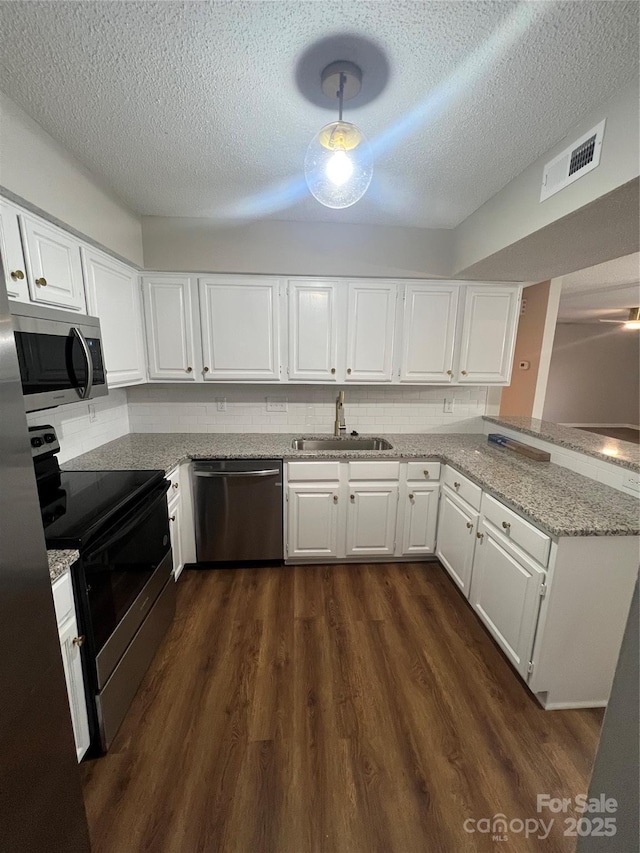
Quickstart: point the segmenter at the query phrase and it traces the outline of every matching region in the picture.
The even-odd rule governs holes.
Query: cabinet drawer
[[[348,472],[349,480],[399,480],[400,463],[397,461],[358,461],[348,463]]]
[[[303,462],[289,462],[287,466],[287,478],[288,482],[299,481],[338,481],[340,474],[340,463],[337,461],[307,461]]]
[[[549,536],[543,533],[530,523],[495,499],[488,494],[484,494],[482,502],[482,511],[484,518],[492,524],[504,535],[543,566],[548,564],[551,540]]]
[[[69,571],[67,571],[53,583],[52,589],[57,624],[59,628],[69,616],[75,616],[73,593],[70,575]]]
[[[446,466],[444,476],[444,481],[452,490],[456,494],[464,500],[476,510],[480,510],[482,491],[480,487],[451,467]]]
[[[407,463],[407,481],[423,481],[425,480],[434,481],[439,480],[441,464],[438,462],[411,462]]]

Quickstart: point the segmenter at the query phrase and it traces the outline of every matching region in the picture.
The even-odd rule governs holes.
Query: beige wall
[[[482,260],[525,238],[637,178],[640,172],[638,155],[639,135],[639,90],[636,82],[586,117],[561,140],[458,226],[456,233],[454,272],[459,275]],[[544,165],[582,135],[596,126],[604,117],[606,122],[600,163],[598,167],[540,204],[540,191]],[[547,271],[546,275],[553,276],[577,267]],[[589,260],[589,265],[599,261]]]
[[[446,277],[450,272],[452,231],[397,227],[265,220],[232,225],[225,225],[203,218],[142,217],[145,265],[147,269],[295,275],[409,277]]]
[[[625,330],[616,325],[597,324],[558,324],[553,347],[543,418],[554,422],[592,425],[627,424],[639,426],[640,348],[640,336],[637,331]]]
[[[68,226],[136,264],[142,265],[142,235],[139,217],[99,184],[92,174],[12,101],[0,92],[0,185]]]
[[[500,415],[511,415],[532,416],[536,390],[541,351],[549,298],[550,281],[524,288],[523,298],[526,302],[525,313],[520,317],[515,347],[511,385],[503,389],[501,398]],[[519,369],[520,361],[527,361],[531,364],[528,370]]]

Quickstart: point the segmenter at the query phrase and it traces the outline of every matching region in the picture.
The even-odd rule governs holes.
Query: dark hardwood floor
[[[180,580],[176,621],[154,661],[108,756],[81,766],[94,853],[375,853],[463,853],[467,851],[569,851],[575,848],[559,819],[546,842],[513,834],[504,842],[464,831],[464,821],[502,813],[509,818],[536,818],[536,793],[570,797],[587,790],[602,717],[601,711],[544,711],[536,704],[438,563],[255,568],[211,571],[186,570]]]

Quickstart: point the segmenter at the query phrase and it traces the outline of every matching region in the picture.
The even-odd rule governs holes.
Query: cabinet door
[[[470,602],[478,615],[521,676],[526,680],[540,605],[540,589],[546,573],[532,562],[522,557],[517,557],[495,537],[485,523],[480,522],[481,538],[476,545],[471,586]]]
[[[30,294],[32,301],[85,312],[86,307],[82,273],[79,242],[61,230],[27,214],[20,214],[21,225]]]
[[[231,279],[200,279],[200,308],[205,379],[210,381],[233,380],[278,380],[280,376],[279,351],[279,281],[235,277]]]
[[[197,295],[195,289],[195,280],[187,276],[159,276],[143,276],[142,285],[146,343],[150,379],[189,382],[201,381],[202,377],[197,316]]]
[[[396,284],[349,282],[348,288],[347,335],[347,351],[346,380],[353,382],[388,382],[392,380],[395,321],[397,291]]]
[[[356,556],[365,555],[376,556],[393,555],[395,548],[395,535],[398,499],[398,484],[369,484],[363,485],[349,484],[348,492],[349,496],[347,511],[347,543],[346,552],[348,556]]]
[[[338,554],[338,523],[340,504],[339,484],[335,482],[316,485],[302,485],[288,486],[287,495],[287,556],[305,558],[336,558]]]
[[[402,555],[429,555],[434,553],[438,510],[439,485],[412,484],[409,482],[402,485],[401,505],[402,509],[402,529],[401,533]]]
[[[470,590],[478,517],[478,513],[456,498],[447,488],[443,487],[441,499],[438,526],[436,555],[451,577],[468,599]]]
[[[182,541],[180,533],[182,523],[181,500],[179,495],[168,503],[169,522],[172,552],[174,581],[177,581],[182,571],[184,564],[182,549]]]
[[[109,387],[117,387],[144,382],[146,378],[143,348],[140,297],[137,271],[123,265],[103,254],[92,249],[82,248],[81,252],[89,313],[99,317]]]
[[[338,342],[337,331],[338,325],[336,284],[332,282],[298,281],[290,281],[288,285],[289,297],[289,378],[296,380],[313,380],[334,381],[338,380],[337,350]]]
[[[400,374],[400,380],[406,382],[450,383],[453,378],[453,364],[459,285],[437,284],[431,285],[410,284],[406,286],[404,304],[402,350]]]
[[[64,672],[67,690],[77,757],[77,761],[81,760],[89,746],[90,741],[87,708],[84,687],[81,657],[81,643],[78,635],[76,619],[74,617],[66,620],[59,628],[59,634]]]
[[[3,263],[7,292],[9,298],[25,301],[29,301],[29,292],[19,227],[18,210],[3,201],[0,201],[0,253]]]
[[[459,383],[508,385],[510,381],[519,312],[521,287],[511,286],[497,287],[485,286],[468,286],[466,290],[458,379]]]

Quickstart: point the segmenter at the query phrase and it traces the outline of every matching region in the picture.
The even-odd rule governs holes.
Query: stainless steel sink
[[[378,438],[330,438],[314,439],[301,437],[296,439],[291,443],[294,450],[318,451],[345,450],[379,451],[392,449],[392,445],[384,439]]]

